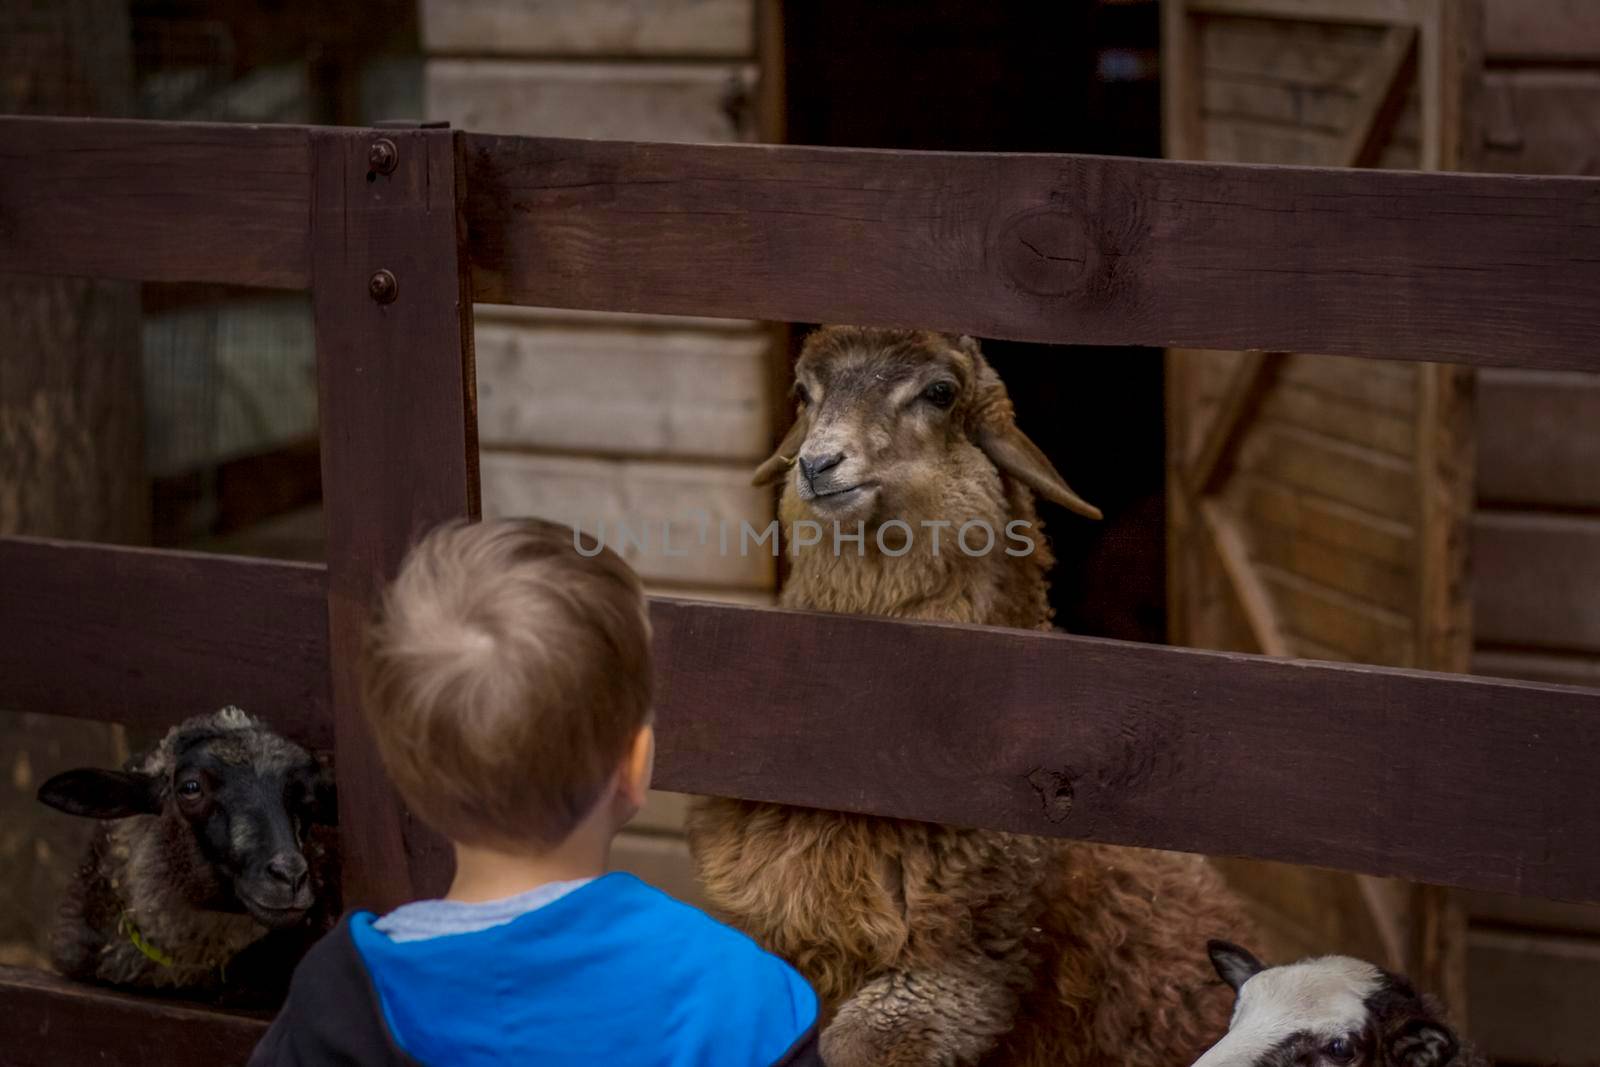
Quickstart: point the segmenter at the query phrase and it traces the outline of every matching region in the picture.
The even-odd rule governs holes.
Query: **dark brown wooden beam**
[[[0,538],[0,707],[159,728],[230,703],[258,715],[289,736],[323,749],[331,745],[327,658],[326,570],[319,565],[34,539]]]
[[[474,295],[480,301],[608,310],[936,328],[1036,342],[1296,351],[1600,371],[1600,180],[1230,165],[1078,156],[915,153],[741,145],[707,146],[531,139],[466,134],[464,140]]]
[[[51,974],[0,965],[0,1062],[9,1067],[60,1067],[67,1064],[94,1064],[103,1067],[172,1067],[177,1064],[203,1064],[212,1067],[243,1064],[268,1025],[263,1018],[209,1009],[179,1001],[130,995],[105,988],[74,983]]]
[[[651,604],[657,656],[658,784],[661,788],[1021,832],[1332,867],[1445,885],[1577,900],[1600,901],[1600,736],[1600,691],[1132,644],[1062,635],[657,600]]]
[[[379,131],[316,131],[313,136],[316,175],[313,225],[315,258],[313,298],[318,356],[322,478],[330,589],[328,613],[346,904],[382,911],[416,897],[441,895],[448,886],[453,860],[447,844],[406,813],[384,772],[360,709],[357,664],[368,615],[414,540],[444,520],[476,516],[478,473],[470,300],[465,293],[466,268],[459,260],[456,134],[447,129],[386,129]],[[394,148],[394,169],[368,181],[367,159],[379,136]],[[385,284],[370,288],[381,271]]]
[[[308,132],[305,128],[0,117],[0,272],[73,275],[161,282],[213,282],[289,289],[306,287],[310,184]]]

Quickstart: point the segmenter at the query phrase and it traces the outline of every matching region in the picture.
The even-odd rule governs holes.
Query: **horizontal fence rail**
[[[1600,900],[1600,691],[1125,643],[1055,634],[657,600],[652,613],[658,662],[659,786],[674,790],[1172,850],[1268,859],[1388,875],[1435,884],[1584,901]]]
[[[243,1064],[268,1025],[260,1019],[177,1002],[125,994],[21,968],[0,966],[0,1062],[7,1067],[54,1067],[93,1064],[109,1067],[172,1067],[178,1063],[220,1067]]]
[[[32,539],[0,538],[0,707],[160,728],[230,703],[258,715],[285,734],[319,748],[329,747],[333,735],[328,709],[328,624],[325,569],[320,565]]]
[[[605,310],[935,328],[1024,341],[1276,350],[1600,371],[1600,180],[1253,166],[1076,156],[896,152],[741,145],[706,146],[515,138],[462,134],[475,297],[480,301]]]
[[[1600,371],[1600,301],[1600,180],[1215,164],[1061,155],[896,152],[751,145],[706,146],[507,137],[459,133],[473,292],[478,301],[621,311],[942,328],[998,338],[1083,344],[1279,350]],[[304,288],[309,285],[313,195],[312,128],[0,117],[0,271]],[[339,130],[333,134],[369,143],[386,131]]]
[[[311,167],[307,128],[11,117],[0,119],[0,271],[89,276],[153,282],[209,282],[288,289],[305,289],[309,280],[308,236],[311,195]]]
[[[669,789],[1151,847],[1308,863],[1478,889],[1600,901],[1600,855],[1577,844],[1600,836],[1600,691],[1130,644],[1054,634],[735,607],[654,600],[660,722],[659,782]],[[0,574],[10,595],[0,602],[0,706],[160,726],[226,701],[260,712],[282,730],[319,746],[327,743],[325,576],[320,566],[49,542],[0,540]]]

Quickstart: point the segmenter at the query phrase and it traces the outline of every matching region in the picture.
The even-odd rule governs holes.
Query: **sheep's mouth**
[[[877,485],[873,482],[862,482],[847,486],[820,490],[811,486],[809,502],[824,507],[835,507],[847,505],[857,501],[866,493],[876,489]]]
[[[294,925],[304,918],[310,909],[310,902],[285,905],[269,905],[256,900],[247,894],[236,890],[236,894],[247,911],[262,924],[272,928],[281,928]]]

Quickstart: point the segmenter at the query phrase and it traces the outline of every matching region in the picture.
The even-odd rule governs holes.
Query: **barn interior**
[[[910,149],[1088,153],[1248,162],[1600,175],[1600,25],[1584,4],[1441,3],[1436,27],[1410,36],[1376,20],[1284,16],[1284,3],[1118,0],[999,5],[960,0],[715,0],[662,32],[573,19],[507,32],[496,0],[381,0],[352,10],[300,0],[64,0],[54,4],[0,3],[0,111],[213,121],[360,124],[419,118],[487,132],[648,140],[745,141]],[[1059,626],[1089,635],[1600,686],[1600,382],[1587,374],[1502,370],[1457,374],[1415,363],[1349,365],[1307,354],[1117,352],[989,340],[984,345],[1015,397],[1022,425],[1107,520],[1092,525],[1050,505],[1043,513],[1059,561],[1051,592]],[[0,352],[0,532],[315,560],[323,556],[313,316],[304,295],[183,285],[49,284],[0,278],[0,303],[15,326]],[[539,514],[583,525],[636,519],[680,524],[691,507],[729,521],[766,522],[773,500],[747,477],[787,424],[787,370],[806,325],[478,308],[479,424],[486,514]],[[1258,901],[1284,951],[1349,950],[1427,975],[1503,1064],[1580,1064],[1600,1045],[1600,908],[1415,887],[1276,865],[1232,863],[1229,874]],[[11,789],[0,791],[0,962],[42,963],[48,919],[83,846],[85,828],[39,809],[32,791],[56,769],[119,762],[149,739],[91,722],[0,712]],[[633,560],[658,594],[772,604],[782,581],[781,560],[675,560],[647,553]],[[619,863],[672,892],[696,896],[681,831],[684,797],[660,793],[619,848]]]

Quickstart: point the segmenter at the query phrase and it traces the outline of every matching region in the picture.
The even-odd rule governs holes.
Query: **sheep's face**
[[[756,472],[757,485],[790,474],[785,490],[812,518],[849,525],[861,520],[870,527],[892,519],[938,517],[960,522],[979,516],[943,514],[975,489],[997,499],[1002,472],[1081,513],[1099,518],[1099,512],[1073,494],[1040,451],[1016,427],[1006,390],[973,341],[925,331],[878,330],[836,326],[819,329],[808,338],[796,367],[795,396],[798,406],[796,424],[775,455]]]
[[[1209,951],[1220,976],[1238,992],[1229,1032],[1194,1067],[1444,1067],[1454,1056],[1458,1045],[1449,1030],[1435,1018],[1431,1006],[1400,978],[1362,961],[1345,957],[1326,957],[1268,969],[1246,951],[1223,942],[1213,942]]]
[[[269,927],[291,926],[305,915],[315,900],[304,850],[306,833],[314,823],[332,821],[329,806],[330,789],[323,771],[309,753],[275,736],[249,739],[225,735],[201,738],[179,751],[176,765],[167,783],[174,808],[190,827],[201,855],[230,884],[233,896],[255,918]]]
[[[101,819],[154,816],[170,829],[165,838],[181,846],[171,860],[174,871],[191,870],[190,891],[206,898],[195,903],[230,910],[242,909],[268,927],[286,927],[301,921],[314,902],[315,887],[304,850],[310,827],[335,820],[333,784],[325,769],[306,750],[273,733],[234,708],[175,727],[158,748],[124,772],[82,767],[53,777],[40,788],[39,800],[68,813]]]

